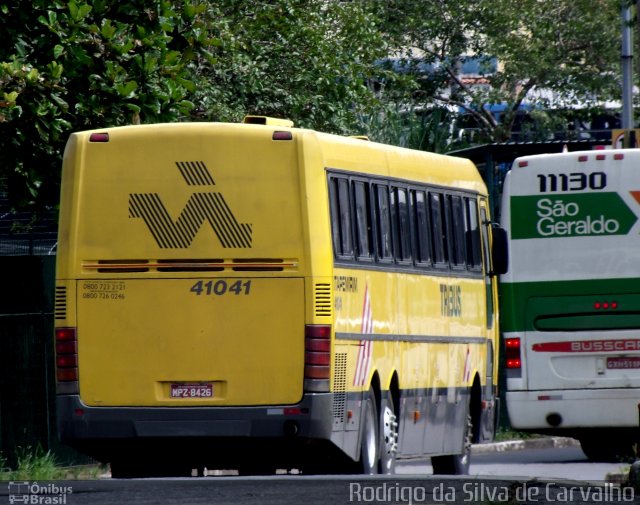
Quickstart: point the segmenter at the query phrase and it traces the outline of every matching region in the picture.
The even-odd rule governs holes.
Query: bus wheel
[[[147,460],[118,459],[110,463],[111,473],[112,478],[128,479],[133,478],[166,477],[190,477],[192,470],[191,465],[178,463],[174,463],[169,461],[159,461],[155,462]]]
[[[431,458],[433,473],[439,475],[468,475],[469,473],[471,450],[473,431],[471,416],[467,414],[467,419],[463,449],[462,453],[458,454],[434,457]]]
[[[393,399],[390,391],[381,402],[380,421],[379,431],[380,435],[380,447],[379,470],[381,474],[395,474],[395,469],[398,435],[398,424],[394,409]]]
[[[588,438],[581,438],[579,441],[583,451],[589,460],[600,462],[622,462],[631,461],[635,458],[634,443],[619,439],[619,440]]]
[[[372,388],[370,388],[364,403],[361,439],[361,446],[359,466],[360,473],[369,475],[376,474],[378,469],[378,435],[376,413],[376,402],[374,393]]]
[[[246,463],[239,466],[237,470],[240,476],[262,476],[273,475],[276,473],[276,469],[273,465],[265,464],[250,463]]]

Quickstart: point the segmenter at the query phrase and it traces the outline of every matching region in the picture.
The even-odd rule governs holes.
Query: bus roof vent
[[[275,118],[264,116],[257,116],[249,115],[245,117],[243,122],[246,124],[255,124],[271,126],[288,127],[293,127],[294,125],[293,121],[286,119]]]

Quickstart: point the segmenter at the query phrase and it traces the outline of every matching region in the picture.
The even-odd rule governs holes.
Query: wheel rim
[[[364,461],[366,465],[365,469],[371,473],[375,467],[376,461],[376,443],[375,424],[373,412],[373,407],[369,401],[366,411],[366,423],[365,436],[363,442],[364,449],[363,453]]]
[[[469,464],[470,460],[470,456],[472,444],[473,434],[473,428],[472,419],[470,415],[468,415],[467,418],[466,434],[464,442],[463,453],[460,459],[461,463],[465,466]]]
[[[398,425],[396,416],[391,408],[387,405],[383,410],[382,415],[382,437],[383,442],[382,451],[383,470],[387,472],[391,470],[397,449],[398,429],[397,430]]]

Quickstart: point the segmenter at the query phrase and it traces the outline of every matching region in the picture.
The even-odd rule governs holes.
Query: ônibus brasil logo
[[[511,197],[511,233],[513,239],[548,238],[590,236],[627,235],[638,219],[617,192],[605,192],[604,193],[549,195],[542,196],[534,195]],[[632,191],[632,195],[640,204],[640,192]]]
[[[185,206],[175,221],[171,216],[157,193],[135,193],[129,195],[129,218],[142,218],[160,248],[188,248],[206,220],[224,248],[252,248],[252,224],[239,223],[221,193],[217,192],[194,192],[187,201]],[[188,186],[216,186],[213,177],[204,163],[196,160],[196,162],[176,162],[176,166]]]

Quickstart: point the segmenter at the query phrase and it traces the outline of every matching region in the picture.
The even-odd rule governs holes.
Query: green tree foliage
[[[339,133],[364,133],[377,140],[442,151],[451,132],[449,125],[452,106],[465,108],[489,140],[508,138],[519,105],[541,90],[551,91],[566,104],[577,101],[584,103],[617,96],[619,51],[619,3],[608,0],[484,0],[462,1],[439,0],[341,1],[311,0],[122,0],[0,0],[0,137],[0,179],[7,181],[16,207],[42,207],[57,204],[59,173],[63,146],[71,131],[142,122],[193,120],[236,121],[250,113],[292,118],[298,126]],[[466,58],[481,55],[499,61],[497,72],[486,70],[484,87],[472,86],[459,78],[458,68]],[[491,102],[509,105],[500,125],[482,106]],[[407,64],[385,67],[379,63],[395,52]],[[536,100],[541,107],[548,105],[549,97],[538,93]]]
[[[371,113],[378,105],[367,83],[380,71],[375,62],[388,55],[388,47],[379,29],[380,6],[375,2],[337,2],[321,0],[291,0],[247,2],[243,0],[219,0],[211,3],[208,12],[211,26],[215,26],[219,42],[198,72],[205,80],[196,92],[196,103],[201,116],[210,119],[239,119],[247,113],[291,118],[299,126],[334,132],[360,133],[363,123],[360,116]]]
[[[249,113],[293,118],[298,125],[337,132],[361,132],[362,114],[376,107],[377,101],[366,83],[376,71],[376,61],[388,52],[377,26],[377,2],[328,2],[321,0],[244,1],[240,0],[29,0],[20,2],[0,1],[0,33],[4,34],[0,54],[0,177],[8,181],[9,192],[16,207],[41,207],[57,203],[62,150],[70,131],[128,124],[192,120],[236,121]]]
[[[4,40],[0,50],[0,176],[6,178],[13,203],[18,207],[51,205],[57,202],[61,153],[69,133],[73,130],[134,123],[143,118],[147,122],[176,120],[194,107],[187,99],[194,86],[186,67],[189,61],[187,48],[203,44],[195,25],[197,7],[167,0],[146,1],[136,0],[113,2],[106,0],[83,1],[33,0],[24,2],[0,2],[0,30]]]
[[[466,2],[419,0],[395,0],[388,4],[388,27],[397,49],[417,77],[421,90],[413,96],[419,104],[437,103],[465,109],[483,131],[485,139],[500,141],[508,138],[519,107],[524,101],[534,101],[539,108],[594,104],[619,95],[620,3],[608,0],[561,0],[550,2],[539,0],[478,0]],[[467,58],[486,57],[485,64],[479,75],[485,82],[481,85],[460,79],[460,67]],[[484,104],[506,104],[507,108],[501,124],[484,108]],[[431,65],[431,72],[425,76],[415,71],[426,65]],[[498,66],[494,72],[491,62],[497,60]]]

